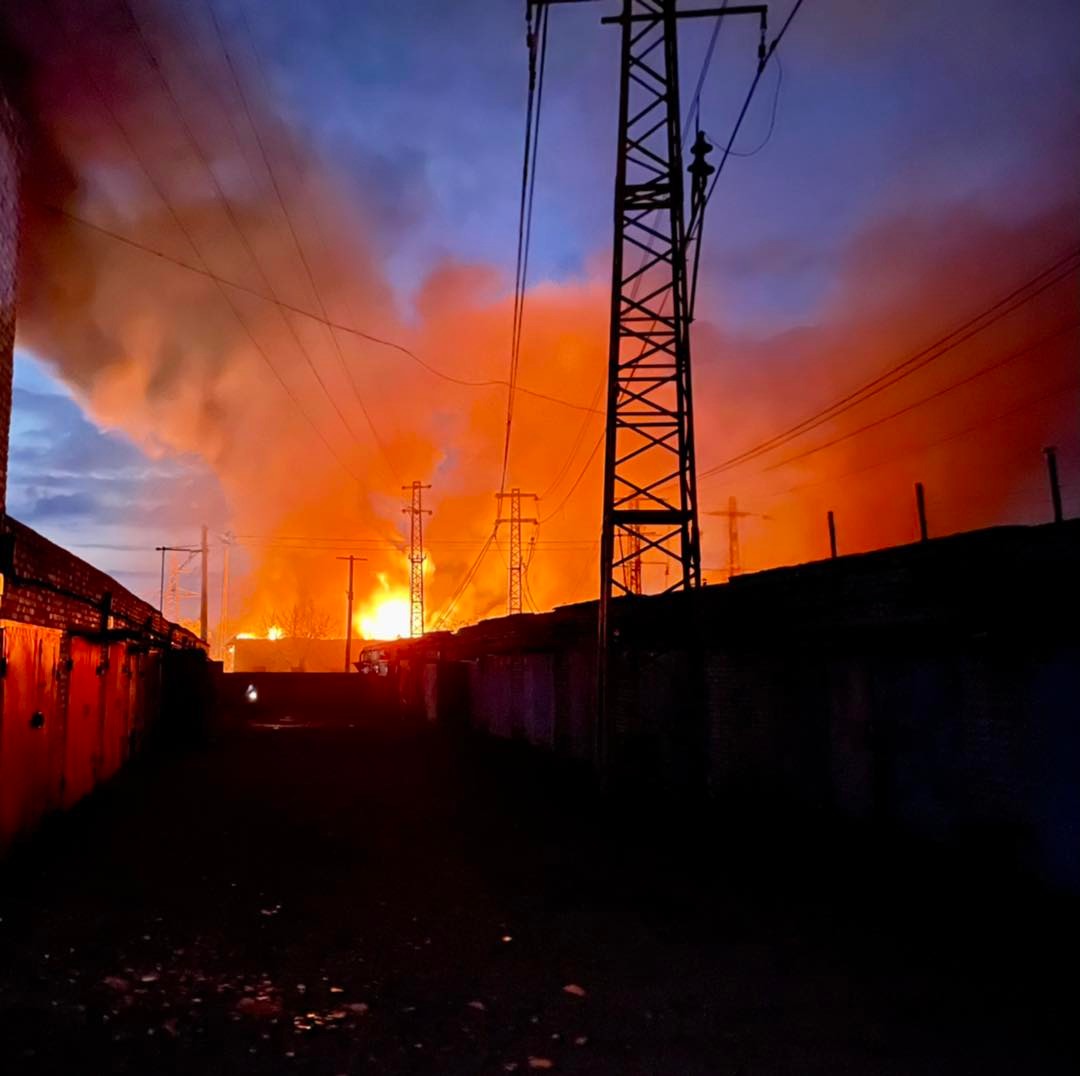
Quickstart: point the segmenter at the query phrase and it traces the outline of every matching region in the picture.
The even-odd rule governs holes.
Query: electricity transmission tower
[[[527,518],[522,517],[522,498],[532,498],[535,504],[537,495],[533,493],[523,493],[516,486],[508,493],[500,493],[496,495],[499,500],[500,511],[497,524],[508,523],[510,527],[510,552],[508,572],[508,584],[507,615],[522,614],[523,606],[525,560],[522,547],[522,523],[538,524],[538,520],[535,516]],[[510,502],[509,517],[502,516],[502,504],[507,497]]]
[[[607,766],[609,652],[612,635],[612,597],[633,593],[635,574],[622,571],[629,558],[640,561],[642,551],[656,551],[673,570],[664,591],[695,588],[702,582],[696,482],[690,346],[691,297],[688,277],[677,26],[679,19],[754,14],[761,20],[762,40],[759,56],[764,56],[765,5],[728,5],[680,10],[678,0],[622,0],[622,13],[600,21],[621,26],[621,48],[602,529],[600,558],[599,643],[600,765]],[[691,170],[694,214],[703,211],[702,191],[711,167],[704,163],[709,144],[699,137]],[[531,0],[529,11],[551,4],[573,0]]]
[[[169,557],[168,580],[163,585],[163,592],[161,602],[161,610],[165,619],[175,623],[181,622],[184,606],[184,602],[188,599],[200,596],[199,591],[185,584],[185,577],[195,559],[202,551],[201,547],[157,547],[162,553],[185,554],[182,560],[175,555]]]
[[[410,636],[415,638],[423,635],[425,630],[423,566],[425,558],[423,543],[423,516],[432,512],[423,508],[423,491],[431,488],[430,484],[423,484],[418,480],[414,480],[410,486],[402,486],[403,490],[410,493],[410,506],[401,510],[410,516],[410,541],[409,554],[410,576]]]
[[[728,522],[728,560],[727,573],[729,580],[742,573],[740,543],[739,520],[746,518],[759,518],[763,520],[771,520],[770,516],[738,509],[736,496],[729,496],[727,508],[722,510],[712,510],[704,513],[711,516],[717,516],[726,518]]]

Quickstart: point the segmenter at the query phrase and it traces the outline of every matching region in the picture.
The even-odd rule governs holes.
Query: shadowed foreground
[[[284,729],[250,733],[209,751],[127,773],[9,863],[0,877],[0,1068],[4,1073],[489,1072],[664,1073],[997,1073],[1073,1071],[1075,987],[1051,987],[1054,966],[1072,964],[1055,942],[1051,916],[1001,896],[940,898],[937,871],[899,888],[885,876],[855,888],[858,866],[839,882],[832,863],[720,834],[672,836],[662,822],[626,826],[618,836],[567,776],[489,745],[460,753],[434,737],[390,740],[346,730]]]

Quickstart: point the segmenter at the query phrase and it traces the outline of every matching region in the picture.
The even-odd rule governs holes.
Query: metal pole
[[[1046,458],[1053,510],[1053,518],[1055,523],[1061,523],[1064,518],[1057,462],[1056,447],[1048,446],[1043,450]]]
[[[200,636],[204,642],[208,640],[208,559],[209,555],[208,534],[208,527],[204,524],[201,529],[201,579],[200,602]]]
[[[163,615],[163,604],[165,576],[165,558],[167,547],[163,546],[154,548],[161,553],[160,585],[159,598],[159,614]]]
[[[348,562],[347,612],[345,659],[344,671],[348,673],[351,669],[351,647],[353,632],[354,569],[354,563],[360,561],[366,561],[367,558],[350,554],[346,556],[340,556],[335,559]]]
[[[928,533],[925,500],[924,485],[918,481],[915,485],[916,502],[919,526],[920,541],[925,543],[928,539]]]
[[[347,620],[346,633],[345,662],[344,672],[348,673],[351,668],[351,649],[353,626],[353,602],[354,592],[353,588],[354,578],[354,558],[351,554],[348,558]]]
[[[226,657],[228,627],[229,567],[232,534],[228,532],[222,536],[222,579],[219,618],[219,657],[223,662]]]
[[[828,528],[831,558],[835,559],[838,555],[837,545],[837,541],[834,512],[830,509],[827,514]]]

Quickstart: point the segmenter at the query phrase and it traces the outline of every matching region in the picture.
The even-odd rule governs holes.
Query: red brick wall
[[[0,569],[6,577],[4,593],[0,601],[0,618],[64,630],[79,629],[95,631],[101,628],[105,596],[111,595],[110,612],[114,628],[147,629],[157,636],[170,636],[174,646],[201,647],[201,643],[194,634],[165,620],[152,605],[136,596],[109,576],[15,520],[8,517],[2,539],[6,544],[6,563],[0,563]]]

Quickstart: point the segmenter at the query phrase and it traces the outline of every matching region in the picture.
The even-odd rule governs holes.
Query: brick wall
[[[133,630],[158,639],[168,639],[172,646],[200,648],[204,646],[193,633],[164,619],[152,605],[132,593],[106,574],[10,517],[5,520],[0,568],[6,579],[4,595],[0,600],[0,615],[4,620],[32,624],[62,630],[97,631],[104,627]]]

